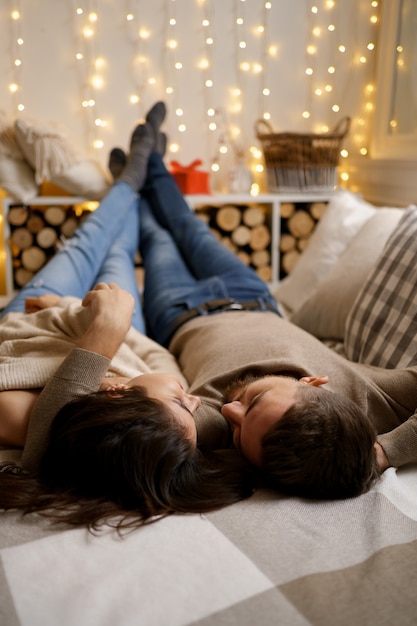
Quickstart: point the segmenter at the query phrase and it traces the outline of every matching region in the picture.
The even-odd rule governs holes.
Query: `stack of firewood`
[[[317,224],[327,206],[326,202],[300,203],[294,203],[288,202],[281,204],[280,215],[281,213],[281,231],[279,247],[280,251],[280,279],[291,273],[300,256],[307,246]]]
[[[19,288],[25,285],[33,276],[56,253],[59,243],[71,237],[80,222],[89,211],[85,211],[80,214],[71,206],[40,206],[32,207],[25,205],[10,206],[7,217],[10,234],[9,239],[9,244],[12,262],[14,287]]]
[[[270,242],[271,244],[270,215],[267,208],[260,205],[224,205],[219,207],[205,206],[196,209],[197,215],[208,223],[214,235],[228,248],[232,251],[247,265],[253,267],[259,276],[266,281],[270,281],[272,277]]]

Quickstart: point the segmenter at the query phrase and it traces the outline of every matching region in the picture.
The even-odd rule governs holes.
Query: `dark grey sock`
[[[109,156],[108,167],[113,178],[116,182],[123,170],[125,166],[127,161],[127,157],[125,153],[121,148],[115,147],[110,152]]]
[[[157,136],[155,147],[155,151],[159,153],[163,158],[166,152],[167,142],[167,137],[165,133],[161,132],[159,132]]]
[[[139,191],[143,185],[146,177],[148,158],[155,146],[154,137],[154,133],[149,123],[137,125],[133,133],[131,139],[130,150],[126,165],[121,174],[118,180],[128,183],[135,191]]]
[[[153,131],[154,135],[155,145],[157,142],[158,136],[160,131],[160,127],[165,118],[166,114],[166,107],[164,102],[159,101],[150,109],[146,115],[146,121],[151,127]]]

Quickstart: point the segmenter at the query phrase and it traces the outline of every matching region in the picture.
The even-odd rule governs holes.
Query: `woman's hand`
[[[131,294],[114,283],[99,283],[87,293],[83,300],[82,304],[90,309],[92,320],[90,326],[79,342],[79,347],[88,350],[99,353],[111,359],[117,351],[130,327],[134,306],[134,299]]]

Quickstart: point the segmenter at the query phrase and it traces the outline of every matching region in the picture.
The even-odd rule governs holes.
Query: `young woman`
[[[42,513],[52,520],[93,527],[111,518],[117,526],[136,525],[176,512],[206,512],[249,496],[253,489],[252,477],[242,460],[219,454],[205,455],[197,448],[194,414],[200,403],[199,397],[187,393],[187,384],[174,359],[167,350],[144,335],[145,327],[134,269],[140,226],[140,203],[137,191],[143,186],[149,154],[158,147],[159,126],[166,112],[161,102],[148,113],[146,122],[133,132],[127,164],[105,198],[69,241],[7,307],[0,323],[0,378],[5,410],[0,413],[0,440],[3,445],[24,446],[20,466],[4,463],[0,477],[0,508]]]

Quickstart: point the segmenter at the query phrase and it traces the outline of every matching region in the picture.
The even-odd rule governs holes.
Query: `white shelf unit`
[[[304,192],[302,193],[293,193],[261,194],[257,196],[252,196],[248,194],[221,194],[199,195],[186,195],[185,197],[190,207],[194,209],[206,206],[219,207],[226,205],[248,206],[259,205],[266,206],[270,212],[271,240],[270,248],[271,252],[272,285],[274,286],[279,283],[280,260],[279,244],[281,232],[281,223],[280,208],[282,204],[287,202],[305,204],[317,202],[328,202],[331,197],[332,193]],[[71,206],[82,205],[88,202],[85,198],[68,196],[43,196],[34,199],[27,203],[19,202],[9,197],[3,198],[2,207],[4,247],[3,262],[0,270],[3,274],[6,293],[0,294],[0,308],[6,305],[15,293],[13,276],[12,260],[9,247],[10,228],[7,217],[10,206],[26,206],[35,208],[49,206]]]
[[[270,212],[271,232],[271,263],[272,275],[271,286],[276,287],[279,281],[280,267],[280,254],[279,245],[281,233],[281,205],[284,203],[305,204],[320,202],[328,202],[332,195],[332,191],[327,192],[311,192],[260,194],[255,196],[247,194],[223,194],[201,195],[185,195],[186,199],[191,208],[195,209],[207,206],[211,206],[220,207],[224,205],[250,206],[257,205],[267,206]]]

